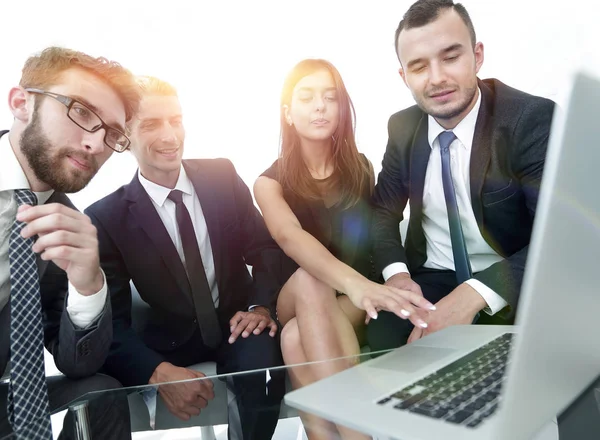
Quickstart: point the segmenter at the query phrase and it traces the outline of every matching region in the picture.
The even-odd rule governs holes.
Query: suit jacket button
[[[176,346],[176,343],[175,342],[171,342],[171,346],[174,347]]]
[[[193,319],[193,323],[196,324],[197,324],[197,319]]]

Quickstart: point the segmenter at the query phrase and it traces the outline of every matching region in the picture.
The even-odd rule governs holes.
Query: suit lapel
[[[423,115],[419,122],[413,141],[413,146],[411,155],[410,172],[410,182],[409,199],[411,202],[411,212],[410,217],[421,218],[423,206],[423,197],[425,177],[429,159],[431,154],[431,148],[428,141],[428,131],[427,116]]]
[[[147,235],[158,251],[165,264],[174,278],[181,291],[186,293],[186,298],[191,298],[191,291],[186,272],[180,257],[149,196],[140,183],[136,173],[132,181],[129,186],[126,198],[132,202],[129,208],[131,214]]]
[[[211,182],[206,176],[197,162],[192,162],[184,161],[183,164],[187,175],[192,183],[201,206],[202,212],[207,226],[215,267],[216,280],[219,285],[222,278],[223,263],[222,258],[222,245],[221,224],[222,220],[219,209],[220,201],[216,199],[218,195],[215,189],[215,182]]]
[[[481,229],[483,221],[483,209],[481,195],[491,156],[491,139],[490,126],[492,118],[492,91],[483,82],[479,81],[479,85],[482,95],[480,108],[476,123],[470,161],[470,187],[472,208],[477,222]]]

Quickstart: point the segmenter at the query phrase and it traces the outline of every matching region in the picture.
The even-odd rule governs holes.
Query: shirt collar
[[[140,170],[138,168],[138,177],[142,185],[152,200],[158,205],[162,207],[165,201],[171,192],[173,190],[179,190],[188,195],[193,195],[194,193],[192,184],[187,175],[183,166],[183,164],[180,169],[179,177],[174,189],[172,189],[159,185],[147,179],[142,175]]]
[[[474,106],[464,119],[452,130],[457,138],[467,151],[470,151],[472,146],[477,118],[481,103],[481,90],[478,88],[478,97]],[[428,137],[429,145],[433,148],[434,141],[435,141],[441,132],[446,131],[431,115],[428,115]]]
[[[0,139],[0,191],[4,191],[20,189],[30,189],[30,185],[24,172],[12,148],[9,137],[9,133],[5,133]],[[55,190],[40,192],[34,192],[40,205],[44,204],[53,194]]]

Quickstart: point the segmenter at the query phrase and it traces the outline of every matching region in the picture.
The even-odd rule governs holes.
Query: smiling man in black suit
[[[105,370],[128,386],[196,378],[204,375],[186,367],[199,362],[215,360],[221,373],[274,367],[282,364],[278,333],[272,307],[279,289],[277,273],[281,252],[270,236],[247,188],[229,161],[224,159],[182,160],[185,133],[180,103],[175,89],[166,82],[149,77],[139,79],[142,95],[140,109],[131,125],[132,152],[138,161],[139,169],[131,182],[88,208],[86,212],[98,230],[101,263],[111,292],[114,318],[114,340]],[[268,385],[264,374],[241,375],[233,377],[244,440],[271,438],[278,420],[279,406],[285,389],[282,371],[273,373]],[[214,396],[209,380],[175,385],[159,386],[159,394],[171,412],[182,419],[198,414]],[[142,298],[152,309],[152,317],[139,336],[131,327],[131,279]],[[252,266],[253,276],[248,272],[246,264]]]

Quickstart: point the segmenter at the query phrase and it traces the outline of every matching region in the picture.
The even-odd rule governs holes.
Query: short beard
[[[27,160],[37,179],[46,184],[56,191],[66,193],[74,193],[83,189],[97,172],[99,168],[95,157],[80,151],[71,150],[66,147],[61,148],[54,146],[50,140],[44,135],[40,121],[38,109],[34,109],[31,123],[25,128],[21,135],[20,140],[21,151]],[[92,168],[87,172],[75,169],[68,171],[63,170],[63,162],[66,156],[82,158]]]
[[[464,101],[458,103],[455,107],[446,109],[445,111],[435,111],[430,108],[424,104],[423,100],[416,99],[418,105],[424,112],[433,117],[440,120],[450,120],[462,114],[471,104],[477,92],[477,85],[472,88],[466,89],[467,95]]]

